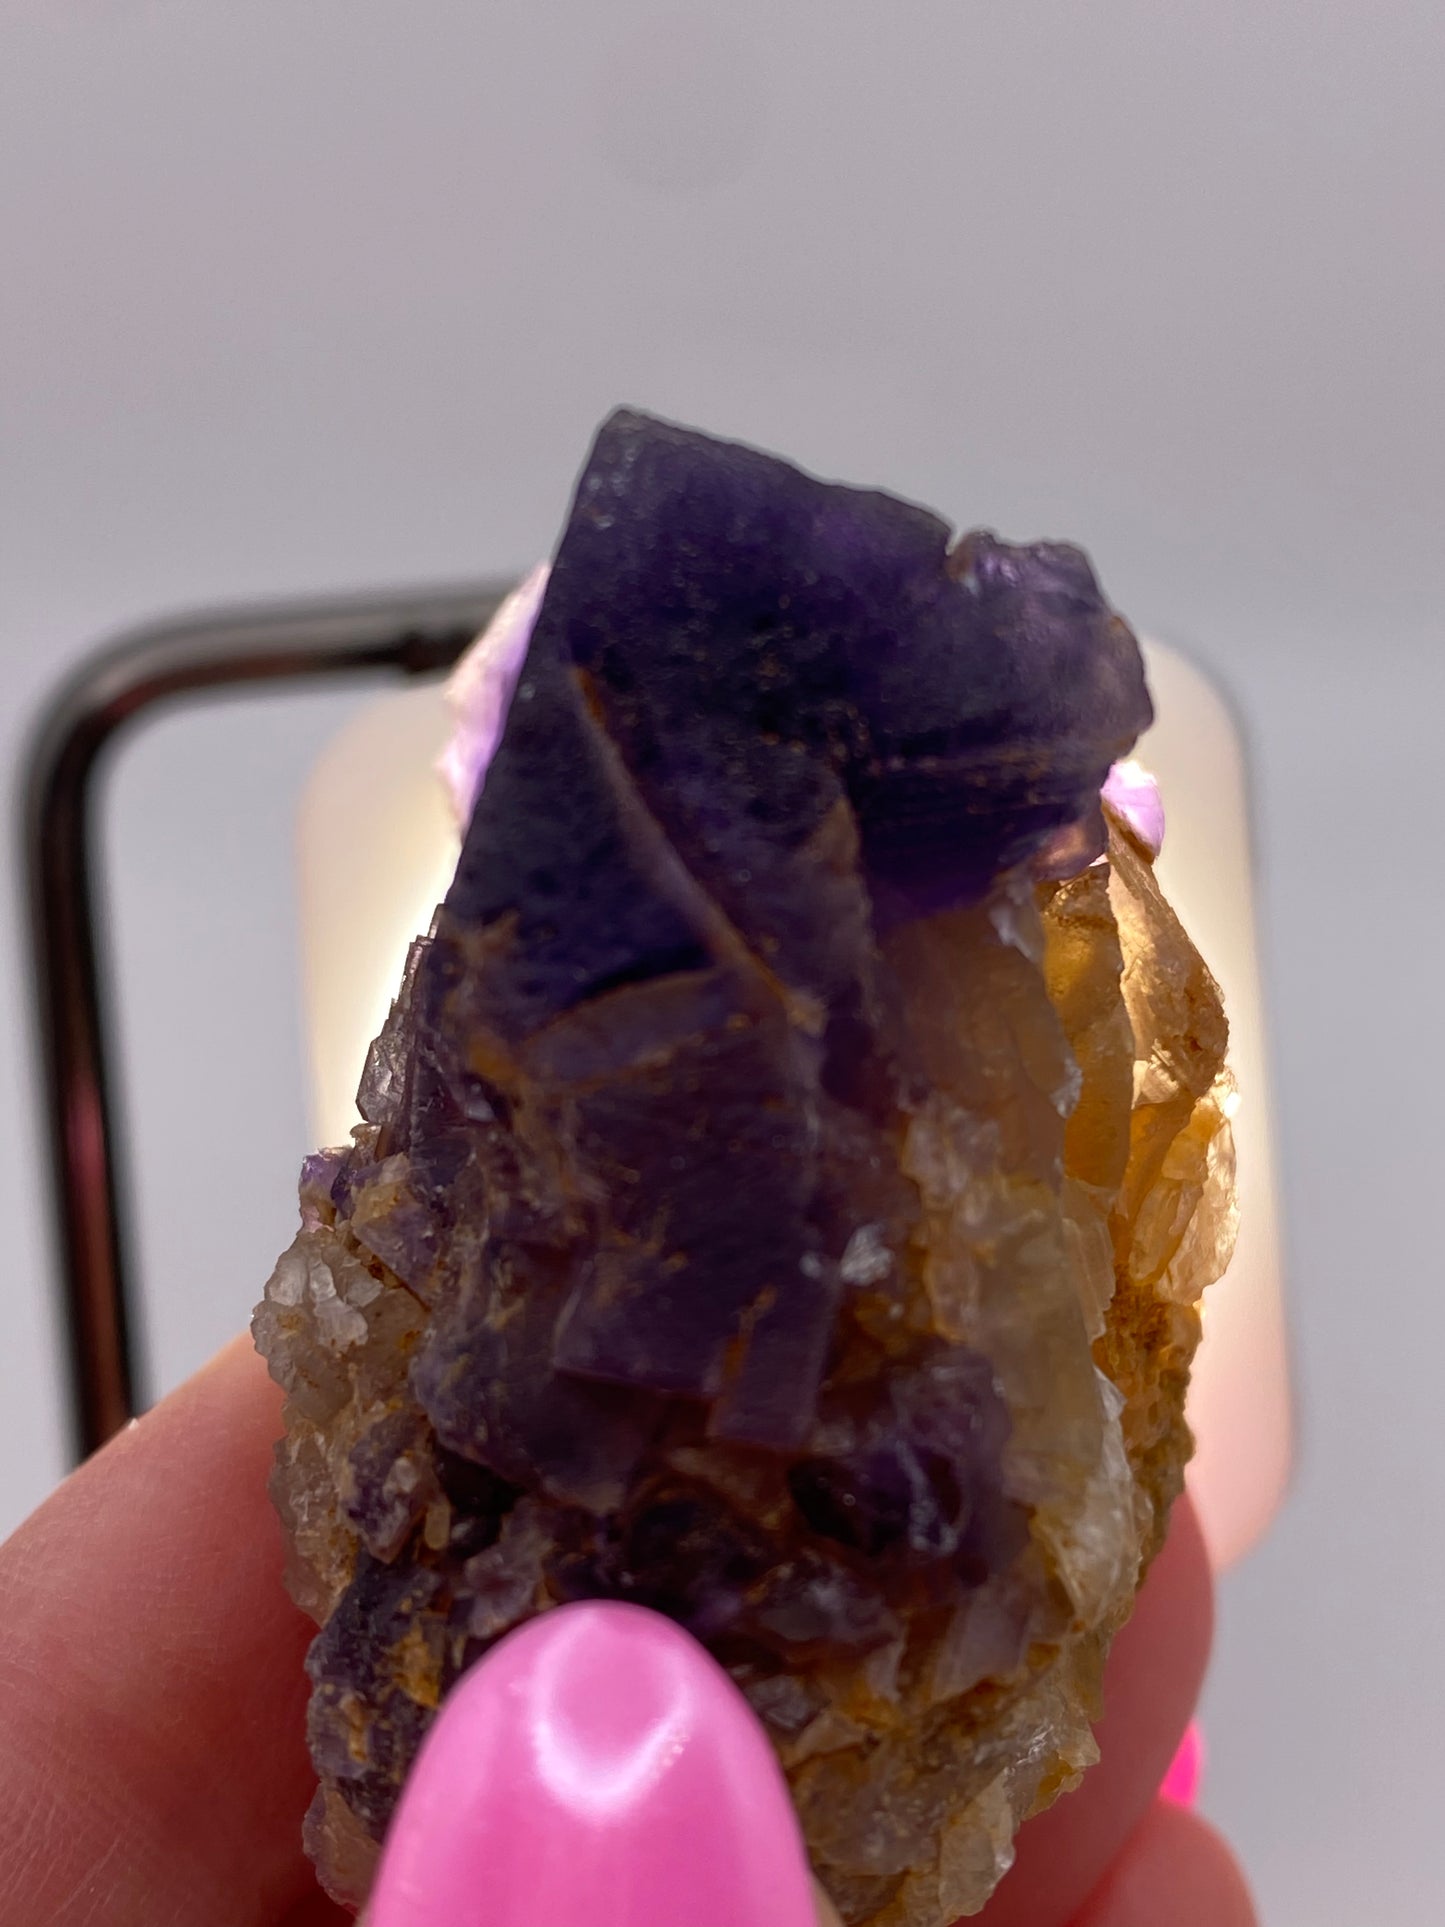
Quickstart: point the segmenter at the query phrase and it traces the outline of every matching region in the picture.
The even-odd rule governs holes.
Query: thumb
[[[641,1927],[834,1927],[837,1916],[814,1896],[802,1840],[782,1775],[759,1723],[729,1678],[689,1635],[656,1613],[617,1603],[584,1603],[554,1609],[510,1635],[466,1676],[448,1698],[417,1759],[390,1829],[367,1915],[368,1927]]]

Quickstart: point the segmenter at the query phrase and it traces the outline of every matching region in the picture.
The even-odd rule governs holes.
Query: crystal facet
[[[513,1624],[570,1598],[625,1598],[668,1613],[709,1645],[749,1696],[787,1771],[816,1871],[851,1927],[940,1927],[980,1907],[1010,1860],[1015,1827],[1089,1765],[1101,1663],[1161,1537],[1190,1446],[1181,1411],[1202,1289],[1226,1262],[1233,1226],[1224,1020],[1216,988],[1156,886],[1148,794],[1099,791],[1150,716],[1137,647],[1076,548],[965,536],[892,496],[823,484],[768,456],[622,411],[599,432],[552,566],[499,645],[458,770],[475,803],[456,876],[366,1063],[353,1146],[306,1161],[302,1230],[266,1288],[256,1338],[288,1396],[274,1490],[292,1543],[291,1586],[322,1628],[312,1652],[310,1739],[321,1782],[307,1837],[331,1891],[359,1903],[401,1781],[432,1713],[458,1674]]]

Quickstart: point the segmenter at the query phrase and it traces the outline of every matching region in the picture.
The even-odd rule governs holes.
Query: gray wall
[[[1012,534],[1069,533],[1091,546],[1115,598],[1142,626],[1198,650],[1234,691],[1252,740],[1302,1410],[1298,1489],[1271,1542],[1227,1582],[1209,1717],[1212,1811],[1236,1835],[1274,1927],[1425,1927],[1445,1904],[1440,1659],[1443,1290],[1438,1242],[1441,898],[1438,888],[1442,577],[1445,16],[1435,0],[1031,0],[739,0],[693,8],[528,0],[2,0],[0,20],[0,751],[9,777],[28,718],[62,667],[119,625],[201,601],[514,570],[546,550],[592,423],[620,398],[783,449],[822,471],[886,484]],[[315,698],[168,720],[129,748],[112,789],[111,839],[154,1383],[169,1384],[241,1321],[291,1218],[287,1195],[303,1138],[289,824],[306,763],[345,705]],[[0,1198],[8,1255],[0,1378],[0,1523],[12,1523],[59,1474],[61,1449],[17,922],[7,897],[0,965],[0,1079],[9,1099]]]

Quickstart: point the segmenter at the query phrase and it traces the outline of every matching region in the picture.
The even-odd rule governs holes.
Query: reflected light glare
[[[652,1706],[635,1700],[629,1711],[636,1726],[620,1734],[614,1704],[590,1732],[582,1710],[597,1699],[602,1683],[595,1680],[596,1639],[588,1624],[576,1622],[559,1630],[553,1644],[546,1649],[529,1684],[532,1703],[528,1724],[538,1777],[556,1797],[580,1818],[598,1824],[616,1825],[634,1805],[641,1804],[685,1747],[699,1720],[689,1673],[678,1650],[659,1651],[636,1690],[658,1698]]]

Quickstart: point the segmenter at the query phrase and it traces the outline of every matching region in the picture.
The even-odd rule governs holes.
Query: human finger
[[[1164,1921],[1171,1927],[1257,1927],[1257,1917],[1245,1881],[1229,1849],[1215,1831],[1197,1815],[1161,1799],[1152,1806],[1115,1863],[1077,1917],[1073,1927],[1157,1927]]]
[[[160,1918],[270,1927],[291,1908],[311,1927],[342,1917],[321,1904],[299,1845],[299,1819],[312,1785],[301,1739],[304,1688],[300,1662],[310,1627],[283,1599],[280,1537],[263,1490],[277,1415],[276,1395],[243,1340],[77,1474],[0,1553],[0,1728],[7,1740],[0,1766],[0,1918],[26,1919],[47,1905],[57,1921],[86,1920],[96,1906],[114,1927]],[[1111,1666],[1103,1762],[1073,1797],[1023,1831],[1019,1864],[985,1918],[991,1921],[1061,1919],[1060,1896],[1078,1899],[1146,1804],[1191,1705],[1208,1638],[1207,1590],[1193,1522],[1184,1508]],[[59,1854],[39,1849],[63,1813],[65,1842]]]
[[[280,1399],[248,1342],[240,1340],[81,1468],[0,1549],[0,1922],[18,1927],[42,1920],[56,1927],[276,1927],[294,1908],[320,1904],[300,1842],[301,1821],[315,1781],[304,1748],[304,1652],[313,1630],[284,1594],[282,1536],[265,1492]]]
[[[1151,1805],[1192,1714],[1204,1676],[1212,1633],[1212,1578],[1197,1518],[1187,1496],[1176,1504],[1168,1539],[1147,1577],[1133,1615],[1116,1640],[1105,1674],[1103,1715],[1096,1728],[1101,1756],[1078,1789],[1020,1829],[1016,1862],[979,1918],[983,1927],[1063,1927],[1097,1885]]]
[[[783,1775],[761,1724],[727,1673],[685,1630],[656,1612],[613,1600],[559,1606],[513,1631],[470,1670],[450,1693],[422,1746],[391,1823],[367,1914],[374,1927],[563,1927],[584,1918],[604,1927],[817,1927],[817,1905],[800,1829]]]

